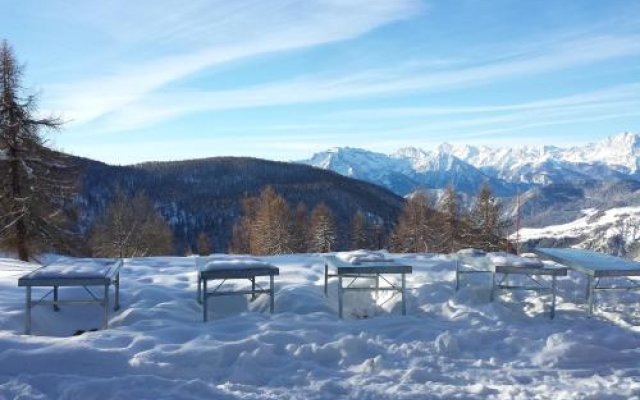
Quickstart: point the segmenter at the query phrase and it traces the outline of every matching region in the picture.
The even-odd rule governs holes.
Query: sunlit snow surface
[[[207,323],[201,323],[201,308],[196,301],[195,266],[192,258],[156,258],[127,260],[121,271],[122,309],[112,315],[111,329],[70,336],[76,331],[100,327],[102,313],[97,305],[65,305],[57,313],[44,304],[33,309],[33,336],[23,336],[24,288],[17,288],[17,278],[36,266],[0,259],[0,398],[73,399],[343,399],[456,399],[603,398],[626,399],[640,396],[640,293],[601,294],[597,316],[589,320],[584,310],[584,279],[575,272],[559,281],[559,304],[555,321],[547,319],[548,297],[530,293],[504,294],[494,303],[488,303],[489,276],[466,276],[461,291],[454,292],[454,263],[445,256],[417,255],[390,255],[415,266],[409,280],[408,317],[401,316],[399,299],[381,295],[376,304],[370,292],[347,293],[344,321],[337,318],[336,280],[330,281],[329,299],[322,294],[323,264],[319,255],[297,255],[262,258],[281,268],[276,281],[276,314],[268,314],[268,297],[261,297],[251,304],[246,297],[211,298],[212,319]],[[81,289],[61,289],[62,298],[83,296]],[[45,293],[35,289],[34,299]]]

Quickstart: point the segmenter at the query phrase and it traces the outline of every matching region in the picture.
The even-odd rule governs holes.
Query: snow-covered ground
[[[541,228],[524,228],[520,230],[520,240],[540,245],[539,241],[543,241],[542,247],[568,246],[589,249],[633,259],[640,260],[640,249],[638,245],[640,238],[640,207],[620,207],[602,211],[595,209],[588,209],[582,210],[583,216],[571,222],[563,224],[548,226]],[[510,239],[516,240],[514,233]]]
[[[347,293],[344,321],[337,318],[336,282],[332,279],[329,299],[322,295],[322,258],[317,255],[295,255],[263,258],[280,267],[281,274],[276,281],[276,314],[268,314],[268,299],[264,296],[250,304],[245,297],[211,298],[212,320],[201,323],[201,308],[195,300],[196,282],[192,258],[154,258],[127,260],[122,271],[122,310],[113,314],[110,329],[71,336],[76,331],[100,327],[102,313],[97,305],[66,305],[57,313],[45,305],[33,309],[33,336],[23,336],[24,289],[17,287],[17,278],[34,266],[0,259],[0,398],[71,399],[339,399],[428,399],[433,398],[522,399],[539,398],[640,399],[640,294],[605,294],[595,318],[588,319],[584,310],[584,281],[577,273],[560,280],[560,294],[556,320],[550,321],[546,312],[547,296],[537,297],[534,293],[503,294],[497,302],[488,303],[488,276],[465,277],[465,285],[457,294],[454,289],[454,264],[447,256],[395,255],[415,267],[409,281],[408,316],[400,316],[399,298],[379,298],[376,306],[370,293]],[[61,296],[82,295],[82,290],[61,290]]]
[[[557,225],[552,225],[540,228],[521,228],[519,237],[523,240],[530,240],[544,238],[580,238],[584,237],[592,239],[595,237],[602,237],[606,239],[619,235],[627,241],[632,242],[637,241],[640,237],[640,227],[638,223],[640,220],[640,207],[620,207],[611,209],[604,211],[599,211],[595,209],[586,209],[582,211],[583,216],[571,222]]]

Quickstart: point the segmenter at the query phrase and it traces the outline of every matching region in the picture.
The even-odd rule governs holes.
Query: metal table
[[[362,260],[356,263],[348,263],[339,259],[334,256],[325,256],[324,287],[325,296],[328,296],[328,279],[332,277],[338,277],[338,295],[339,317],[343,319],[343,296],[345,291],[368,291],[375,292],[377,298],[379,291],[390,291],[401,294],[402,302],[402,314],[406,316],[406,274],[412,274],[412,267],[408,265],[402,264],[390,259],[372,260]],[[375,287],[351,287],[359,279],[375,279]],[[399,287],[394,283],[385,278],[385,275],[397,275],[401,275],[401,286]],[[343,278],[352,278],[351,282],[345,287],[343,285]],[[380,286],[381,278],[389,286]],[[330,273],[331,269],[335,273]]]
[[[120,306],[119,301],[119,288],[120,284],[119,273],[124,261],[120,259],[66,259],[60,262],[55,262],[37,269],[19,278],[18,287],[26,287],[25,325],[25,334],[31,334],[31,308],[38,304],[53,304],[53,309],[58,312],[60,304],[77,303],[94,303],[101,304],[104,310],[103,329],[108,328],[109,318],[109,287],[114,284],[114,310],[118,310]],[[90,296],[91,300],[59,300],[59,287],[83,287]],[[32,287],[53,287],[39,301],[32,302]],[[104,294],[102,298],[97,297],[89,288],[91,286],[100,286],[104,288]],[[44,301],[47,297],[53,293],[53,301]]]
[[[486,252],[476,249],[464,249],[457,252],[456,257],[456,283],[455,290],[458,292],[463,275],[468,274],[491,274],[492,272],[488,265],[477,261],[486,257]]]
[[[246,257],[240,257],[236,258],[211,256],[213,257],[196,257],[197,277],[197,301],[203,305],[203,320],[205,323],[208,319],[208,300],[210,297],[230,295],[250,295],[253,301],[260,294],[268,294],[270,297],[270,313],[274,313],[274,276],[279,274],[279,268],[269,263],[252,258]],[[220,290],[222,286],[226,281],[232,279],[248,279],[251,283],[251,289],[237,290]],[[256,284],[256,278],[262,276],[269,276],[270,282],[268,289],[263,289]],[[222,280],[212,291],[208,291],[208,282],[212,280]]]
[[[588,302],[588,315],[592,316],[595,302],[595,291],[616,290],[640,290],[640,283],[629,278],[633,276],[640,276],[640,263],[605,254],[583,249],[565,248],[538,248],[534,250],[536,254],[561,264],[575,271],[586,275],[587,279],[586,297]],[[624,278],[628,286],[601,286],[601,281],[614,278]]]
[[[486,256],[468,257],[460,257],[459,262],[476,268],[475,272],[486,272],[491,273],[491,282],[490,301],[494,301],[497,293],[502,290],[527,290],[539,292],[551,292],[550,319],[555,317],[557,282],[557,277],[567,275],[567,268],[561,267],[545,267],[529,259],[509,254],[497,255],[488,252]],[[515,275],[527,278],[528,284],[517,284],[509,281],[510,276]],[[551,276],[551,283],[547,284],[536,277]]]

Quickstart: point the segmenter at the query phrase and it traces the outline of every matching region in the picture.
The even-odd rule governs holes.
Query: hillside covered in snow
[[[533,248],[537,246],[546,247],[580,247],[629,258],[638,259],[640,255],[640,207],[622,207],[601,211],[594,209],[586,209],[582,211],[583,215],[575,220],[566,224],[552,225],[541,228],[525,228],[520,230],[520,240],[525,243],[525,249]],[[511,240],[515,239],[515,235],[511,235]]]
[[[276,313],[268,314],[268,300],[262,296],[252,303],[243,297],[211,298],[212,319],[207,323],[201,321],[201,309],[195,299],[196,281],[193,258],[151,258],[126,260],[122,272],[121,310],[112,315],[110,330],[88,331],[100,326],[101,309],[94,305],[63,305],[59,313],[44,305],[33,308],[33,336],[23,336],[24,289],[17,287],[17,278],[36,266],[5,259],[0,261],[0,398],[39,399],[340,399],[569,399],[636,398],[640,392],[640,342],[638,293],[608,294],[599,299],[597,315],[589,320],[584,309],[584,279],[574,274],[559,280],[559,302],[555,320],[549,320],[547,313],[548,298],[530,293],[505,294],[491,304],[488,276],[467,277],[461,291],[455,292],[454,263],[448,256],[424,254],[392,255],[413,266],[409,281],[408,315],[401,317],[399,299],[382,296],[376,301],[369,292],[348,293],[344,321],[337,317],[336,281],[331,279],[328,299],[322,293],[323,262],[318,254],[265,257],[281,269],[276,281]],[[61,290],[62,299],[85,294],[81,288]],[[79,329],[86,333],[72,336]]]

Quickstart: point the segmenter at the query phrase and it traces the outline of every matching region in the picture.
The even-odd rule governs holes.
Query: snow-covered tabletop
[[[377,251],[361,250],[357,250],[351,252],[341,253],[335,256],[339,259],[351,264],[369,263],[382,262],[393,262],[394,260],[388,257],[386,253]]]
[[[258,275],[268,275],[273,274],[278,275],[278,268],[272,264],[252,257],[224,257],[212,256],[210,257],[198,257],[197,264],[199,272],[206,275],[217,274],[223,274],[228,273],[232,275],[236,272],[254,272]]]
[[[19,280],[19,286],[29,286],[39,283],[46,284],[47,281],[57,282],[83,280],[103,280],[107,281],[111,279],[117,274],[122,263],[118,260],[114,259],[94,259],[86,258],[76,259],[66,258],[35,270],[23,276]]]
[[[463,248],[465,249],[460,249],[457,253],[458,256],[466,256],[481,257],[486,255],[486,252],[482,250],[474,248]]]
[[[485,253],[472,248],[465,252],[459,251],[457,255],[458,260],[463,264],[472,268],[489,272],[494,271],[497,267],[498,269],[511,268],[534,269],[538,268],[543,269],[545,265],[537,258],[516,256],[512,254],[504,252],[493,252]]]
[[[347,257],[349,258],[334,256],[325,256],[325,261],[327,268],[326,274],[329,276],[336,276],[344,274],[408,274],[412,273],[412,267],[405,263],[401,263],[388,258],[378,258],[359,259],[356,257]],[[329,274],[328,269],[335,270],[337,275]],[[345,259],[351,260],[351,262],[346,262]]]
[[[588,250],[571,248],[537,248],[535,252],[556,262],[588,275],[596,277],[609,276],[640,276],[640,263],[609,255]]]
[[[494,266],[502,266],[506,267],[509,266],[517,267],[534,268],[543,268],[544,266],[540,260],[536,258],[525,257],[521,257],[511,254],[504,252],[492,252],[485,255]]]

